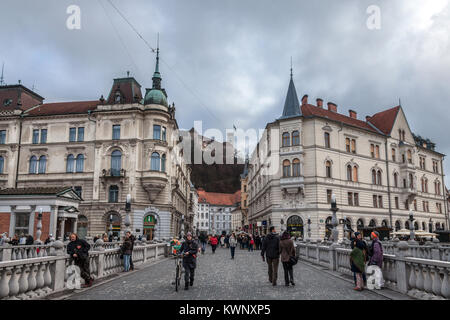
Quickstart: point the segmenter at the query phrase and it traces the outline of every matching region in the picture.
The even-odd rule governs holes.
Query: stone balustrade
[[[450,262],[439,258],[448,257],[447,247],[438,247],[437,244],[426,249],[419,246],[402,241],[392,241],[392,248],[387,251],[392,253],[384,253],[383,266],[382,270],[385,283],[385,287],[419,299],[430,300],[439,300],[450,299]],[[351,249],[345,247],[349,244],[340,244],[324,245],[320,243],[306,242],[298,242],[296,247],[298,258],[327,268],[333,271],[348,275],[353,275],[350,264],[350,257]],[[418,256],[427,256],[427,258],[418,258]],[[440,259],[429,259],[434,258]]]
[[[68,289],[67,283],[69,276],[67,269],[71,263],[64,244],[60,241],[56,241],[38,252],[47,252],[47,256],[40,256],[32,257],[27,255],[26,259],[20,259],[8,260],[0,262],[0,299],[20,300],[39,299],[53,293],[59,292]],[[106,248],[102,240],[98,240],[93,249],[89,250],[89,259],[91,276],[95,279],[100,279],[123,270],[123,261],[120,257],[120,247]],[[139,265],[149,261],[154,261],[169,255],[170,247],[165,243],[153,244],[149,244],[142,242],[135,243],[133,254],[133,261],[135,265]]]

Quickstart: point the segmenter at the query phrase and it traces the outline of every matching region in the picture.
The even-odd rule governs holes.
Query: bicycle
[[[184,269],[183,271],[182,260],[184,255],[182,254],[177,254],[175,257],[176,272],[175,275],[175,291],[178,292],[179,286],[180,288],[182,273],[183,275]]]

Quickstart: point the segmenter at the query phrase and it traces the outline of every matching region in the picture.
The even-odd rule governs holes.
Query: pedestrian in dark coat
[[[201,246],[201,250],[202,254],[204,254],[206,250],[206,246],[208,239],[208,237],[206,233],[202,232],[201,231],[199,238]]]
[[[294,256],[295,258],[296,253],[293,240],[291,240],[289,234],[286,230],[281,237],[280,244],[281,260],[283,267],[284,271],[285,285],[289,287],[289,284],[295,285],[294,281],[293,272],[293,267],[290,262],[290,258]]]
[[[185,290],[189,290],[189,286],[193,286],[194,280],[198,247],[197,243],[192,239],[192,235],[189,231],[186,236],[186,241],[184,241],[180,249],[180,254],[184,254],[183,259],[183,267],[185,270]]]
[[[131,239],[130,237],[131,233],[129,232],[127,232],[123,243],[121,247],[121,253],[123,257],[124,265],[124,272],[128,272],[130,268],[130,260],[132,253],[133,248],[133,244]]]
[[[132,235],[130,231],[127,231],[127,234],[128,232],[130,236],[129,236],[132,243],[132,251],[134,250],[135,240],[136,242],[136,237],[133,235]],[[132,255],[131,253],[130,260],[130,270],[134,270],[134,266],[132,256]]]
[[[267,260],[268,267],[269,283],[270,281],[274,287],[277,283],[277,278],[278,270],[280,255],[280,237],[276,234],[275,227],[271,226],[269,230],[270,232],[265,239],[262,246],[261,254],[263,261]]]
[[[351,249],[354,249],[357,243],[359,242],[361,247],[363,248],[364,258],[365,262],[367,261],[368,257],[368,248],[366,242],[363,240],[362,235],[360,232],[355,232],[354,236],[355,237],[351,239]],[[356,274],[357,273],[353,272],[355,287],[357,286],[357,279]],[[366,274],[365,271],[362,275],[364,284],[366,284]]]
[[[91,287],[94,279],[90,276],[89,261],[89,252],[90,246],[84,239],[79,239],[77,233],[72,233],[70,236],[70,241],[67,247],[67,252],[70,257],[70,264],[73,262],[79,267],[81,272],[81,276],[85,281],[84,287]]]
[[[365,256],[363,250],[364,250],[364,246],[362,241],[357,241],[350,255],[350,261],[351,269],[356,275],[357,282],[356,286],[353,290],[362,291],[364,287],[364,285],[362,275],[365,271]]]
[[[27,236],[25,245],[32,245],[34,244],[34,240],[32,236],[29,234]]]
[[[372,241],[370,253],[371,254],[369,262],[369,265],[376,265],[381,268],[382,268],[383,258],[383,250],[381,242],[379,240],[379,235],[377,231],[371,233],[371,237],[373,241]]]

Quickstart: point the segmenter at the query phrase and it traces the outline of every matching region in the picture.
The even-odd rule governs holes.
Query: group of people
[[[362,291],[367,284],[367,278],[366,269],[371,268],[378,276],[375,277],[375,288],[378,289],[382,288],[384,284],[381,271],[383,260],[383,248],[381,243],[379,240],[379,233],[375,230],[371,235],[372,242],[370,247],[363,238],[361,233],[355,232],[351,240],[351,245],[352,251],[350,255],[350,262],[352,273],[353,271],[355,286],[353,290]],[[379,268],[379,272],[375,272],[377,268]]]

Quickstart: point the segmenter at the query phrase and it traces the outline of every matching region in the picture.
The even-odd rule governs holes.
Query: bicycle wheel
[[[180,281],[179,270],[180,266],[177,264],[176,268],[175,283],[175,289],[177,293],[179,287]]]

